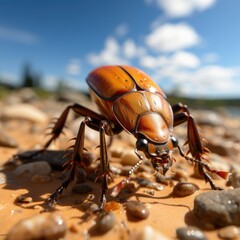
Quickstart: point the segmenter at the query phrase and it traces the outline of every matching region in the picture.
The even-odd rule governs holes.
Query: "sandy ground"
[[[188,197],[173,197],[171,193],[174,187],[165,185],[163,191],[154,191],[154,197],[147,192],[150,190],[143,187],[137,189],[134,193],[124,196],[125,200],[136,200],[144,202],[150,210],[150,214],[148,218],[144,220],[138,220],[126,215],[126,212],[121,204],[119,209],[113,211],[117,217],[117,222],[113,229],[104,234],[104,239],[128,239],[129,235],[138,231],[149,225],[156,230],[170,239],[176,239],[176,228],[183,227],[189,225],[193,225],[201,227],[191,212],[193,205],[194,197],[198,194],[205,191],[209,191],[209,185],[204,182],[204,180],[194,178],[190,176],[188,182],[196,183],[201,189]],[[60,185],[61,180],[55,178],[49,183],[32,183],[29,178],[23,177],[16,177],[13,173],[14,167],[9,167],[5,168],[1,167],[2,171],[7,175],[7,183],[0,186],[0,239],[5,239],[9,230],[20,220],[39,214],[45,211],[43,203],[46,198]],[[102,239],[102,235],[88,235],[87,231],[94,225],[95,219],[94,215],[84,222],[81,218],[84,214],[81,208],[81,203],[86,200],[88,194],[79,195],[71,192],[72,184],[63,194],[55,208],[66,219],[69,229],[65,239]],[[32,132],[28,122],[22,121],[11,121],[5,125],[5,129],[9,134],[15,138],[23,150],[31,149],[36,144],[43,144],[44,142],[41,129],[46,127],[41,125],[36,133]],[[0,147],[0,165],[3,166],[19,149]],[[33,199],[33,203],[15,204],[15,198],[21,195],[28,196]],[[95,197],[94,201],[98,204],[100,194],[99,190],[101,186],[97,183],[92,183]],[[206,235],[209,239],[218,239],[216,231],[204,231]],[[215,180],[215,183],[219,186],[226,188],[224,180]],[[110,188],[120,181],[123,177],[116,177],[109,187]],[[120,146],[124,143],[117,139],[112,143]],[[193,172],[193,167],[187,164],[189,173]],[[108,196],[108,201],[119,201],[109,196]],[[110,161],[114,162],[119,160],[110,157]],[[66,137],[61,139],[66,145]],[[55,175],[60,174],[55,171]]]

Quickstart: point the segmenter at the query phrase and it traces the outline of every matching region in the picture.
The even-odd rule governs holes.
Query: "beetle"
[[[89,89],[90,96],[99,108],[100,113],[97,113],[77,103],[67,106],[55,123],[50,133],[51,137],[44,146],[44,150],[62,133],[69,111],[71,110],[86,118],[81,123],[77,134],[71,157],[67,163],[67,170],[69,170],[69,176],[53,194],[48,198],[47,202],[55,203],[58,197],[62,192],[74,179],[77,167],[81,166],[85,167],[83,158],[84,146],[84,137],[85,125],[99,132],[100,140],[100,177],[102,177],[102,183],[100,203],[102,209],[106,201],[106,195],[108,188],[108,178],[111,174],[108,158],[105,136],[112,136],[124,130],[136,138],[136,145],[135,152],[139,159],[138,163],[129,171],[128,177],[116,186],[113,194],[117,194],[122,187],[129,179],[134,170],[139,167],[142,162],[142,158],[141,152],[150,160],[154,169],[165,174],[171,166],[173,162],[172,152],[176,147],[182,157],[196,165],[200,173],[210,185],[212,189],[220,189],[213,182],[208,173],[209,172],[214,173],[223,178],[227,176],[226,172],[211,169],[207,164],[202,161],[203,155],[208,151],[203,145],[194,120],[186,105],[180,104],[170,105],[164,92],[148,75],[139,69],[129,66],[112,65],[99,67],[90,72],[86,79]],[[187,121],[187,143],[192,157],[188,157],[179,146],[177,139],[173,134],[173,128]]]

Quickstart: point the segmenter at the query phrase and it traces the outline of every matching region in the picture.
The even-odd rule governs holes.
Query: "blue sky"
[[[150,75],[167,93],[174,90],[183,95],[199,97],[240,97],[240,32],[239,27],[240,17],[239,13],[240,5],[239,0],[120,0],[26,0],[0,0],[0,77],[3,81],[16,83],[20,81],[24,64],[30,63],[33,70],[42,76],[43,85],[49,88],[54,88],[60,79],[64,79],[66,83],[80,89],[86,89],[85,76],[95,67],[110,64],[125,64],[132,65],[141,69]]]

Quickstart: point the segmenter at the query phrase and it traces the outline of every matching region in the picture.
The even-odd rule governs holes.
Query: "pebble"
[[[0,185],[6,184],[7,182],[7,177],[5,173],[1,172],[0,173]]]
[[[169,178],[168,178],[160,173],[156,173],[158,174],[155,174],[155,179],[157,182],[167,186],[168,184],[169,186]]]
[[[84,194],[89,193],[93,191],[92,187],[87,183],[81,183],[76,185],[72,188],[72,192],[79,194]]]
[[[9,105],[6,107],[4,107],[0,113],[0,116],[7,119],[18,119],[27,120],[34,123],[47,123],[48,121],[48,116],[43,112],[37,108],[29,104],[24,104],[18,103],[20,104]]]
[[[120,209],[121,205],[120,203],[114,201],[110,201],[106,203],[104,207],[104,209],[107,213],[108,212]]]
[[[131,150],[126,150],[121,156],[121,162],[123,166],[134,166],[139,160],[139,159],[135,153]]]
[[[47,183],[52,181],[52,177],[47,175],[43,175],[37,174],[33,176],[32,175],[31,182],[36,183]]]
[[[139,179],[138,182],[140,186],[145,187],[149,189],[151,189],[159,191],[163,190],[164,187],[162,187],[164,186],[156,182],[151,182],[150,180],[144,179]]]
[[[25,163],[27,164],[20,165],[14,170],[14,174],[17,176],[31,177],[35,175],[49,175],[52,171],[51,167],[48,162],[42,161],[38,161],[40,162]]]
[[[114,213],[112,212],[107,212],[105,213],[104,213],[98,217],[96,223],[95,228],[102,234],[106,233],[107,232],[113,228],[116,222],[116,218]]]
[[[113,145],[110,150],[112,157],[120,158],[123,152],[124,152],[124,148],[118,145],[113,144]]]
[[[17,197],[15,201],[15,203],[31,203],[33,201],[32,197],[29,197],[20,195],[20,196]]]
[[[0,146],[3,147],[15,148],[18,147],[18,144],[16,140],[10,135],[4,131],[5,130],[0,129]]]
[[[200,189],[199,188],[196,184],[188,182],[179,182],[174,186],[173,191],[173,195],[179,197],[184,197],[190,195],[191,195],[196,192],[196,191]]]
[[[125,203],[125,207],[127,214],[131,214],[130,215],[139,219],[144,219],[148,218],[150,213],[149,210],[143,203],[135,201],[129,201]]]
[[[211,229],[225,227],[231,225],[235,225],[240,226],[240,189],[229,189],[231,190],[213,191],[205,192],[200,194],[196,196],[194,200],[194,204],[193,213],[198,220],[202,223],[204,227]]]
[[[240,188],[240,173],[236,172],[234,172],[229,176],[228,185],[229,185],[233,187],[234,188]]]
[[[217,235],[218,233],[218,235],[221,239],[225,239],[232,240],[240,239],[240,232],[239,228],[236,227],[236,226],[230,225],[232,226],[229,226],[219,229]]]
[[[39,239],[52,240],[56,240],[61,238],[65,236],[67,229],[67,225],[65,221],[59,213],[43,213],[33,216],[33,217],[22,220],[12,227],[9,232],[7,236],[7,240],[34,240]]]
[[[33,151],[26,151],[22,153],[15,155],[15,158],[19,159],[21,162],[26,163],[44,161],[48,162],[54,170],[63,170],[63,165],[69,158],[69,156],[72,152],[72,150],[66,150],[68,151],[62,150],[46,150],[42,152],[40,152],[37,150]],[[91,162],[97,158],[94,154],[86,152],[84,152],[83,157],[85,165],[88,166]]]
[[[198,228],[193,226],[187,226],[189,227],[185,227],[177,228],[176,231],[177,238],[180,240],[207,240],[207,238],[203,232]]]
[[[170,240],[170,238],[169,238],[158,231],[154,229],[150,226],[145,226],[138,231],[133,231],[127,239],[128,240]]]
[[[171,178],[177,181],[184,182],[184,181],[186,182],[188,178],[188,172],[187,174],[186,170],[182,169],[177,169],[173,177]]]
[[[87,179],[87,174],[84,168],[78,168],[77,172],[76,173],[76,182],[78,183],[82,183],[86,181]]]

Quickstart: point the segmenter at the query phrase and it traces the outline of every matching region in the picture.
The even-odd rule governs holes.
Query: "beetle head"
[[[171,135],[169,139],[167,142],[159,144],[151,141],[142,135],[139,135],[139,136],[136,143],[136,151],[142,151],[148,159],[150,159],[155,170],[158,171],[162,171],[163,174],[165,174],[171,166],[172,164],[172,154],[173,148],[178,147],[178,142],[176,138],[172,136]]]

